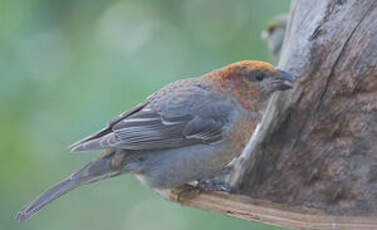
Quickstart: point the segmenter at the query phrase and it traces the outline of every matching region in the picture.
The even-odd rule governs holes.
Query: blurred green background
[[[203,74],[215,68],[244,59],[270,60],[266,46],[260,37],[260,33],[269,19],[279,13],[289,11],[289,1],[225,0],[171,0],[159,1],[147,0],[109,1],[79,0],[0,0],[0,117],[1,127],[0,150],[2,158],[0,162],[0,229],[78,229],[82,230],[111,229],[178,229],[278,229],[273,227],[240,220],[218,214],[196,210],[167,202],[136,180],[134,176],[127,175],[82,187],[53,203],[26,223],[18,223],[14,218],[19,209],[43,190],[57,182],[97,156],[99,152],[76,154],[69,153],[66,146],[104,126],[110,119],[139,102],[157,89],[174,80]]]

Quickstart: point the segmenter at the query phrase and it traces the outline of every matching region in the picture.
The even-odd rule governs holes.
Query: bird
[[[272,19],[268,22],[266,29],[262,31],[261,35],[262,39],[266,41],[267,43],[268,49],[272,57],[274,62],[277,63],[279,60],[282,47],[284,40],[284,38],[288,21],[288,14],[278,14]]]
[[[238,156],[245,146],[261,118],[269,98],[274,92],[287,90],[294,87],[295,79],[291,74],[262,61],[247,60],[234,63],[214,70],[199,77],[183,79],[169,84],[151,95],[143,102],[121,114],[115,119],[109,122],[105,128],[73,144],[69,148],[74,152],[102,149],[104,153],[86,165],[75,173],[49,189],[25,206],[15,217],[20,221],[24,221],[40,211],[44,206],[79,186],[127,173],[135,174],[140,181],[153,189],[160,190],[175,188],[189,183],[193,181],[198,181],[197,187],[206,191],[221,190],[225,188],[200,182],[215,176],[230,163],[232,159]]]

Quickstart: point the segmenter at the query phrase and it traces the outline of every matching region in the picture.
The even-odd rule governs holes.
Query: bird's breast
[[[248,142],[256,127],[259,121],[259,116],[251,114],[247,114],[249,115],[243,115],[236,118],[234,120],[232,125],[227,133],[228,145],[228,149],[233,153],[234,157],[238,154],[240,154]]]

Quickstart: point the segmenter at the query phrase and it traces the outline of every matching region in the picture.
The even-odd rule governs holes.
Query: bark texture
[[[286,211],[284,218],[295,220],[294,214],[307,213],[309,217],[305,217],[303,223],[308,223],[307,228],[324,229],[335,228],[344,229],[348,227],[363,229],[377,229],[377,0],[296,0],[291,3],[290,17],[279,67],[293,74],[299,79],[295,89],[275,95],[271,100],[267,111],[257,134],[253,136],[242,158],[237,163],[237,172],[232,174],[230,178],[232,184],[238,188],[237,192],[250,198],[250,203],[257,202],[256,206]],[[259,217],[250,219],[287,227],[306,227],[287,223],[272,222]],[[225,202],[202,207],[193,199],[196,208],[219,210],[218,206]],[[320,216],[327,224],[316,227],[312,225]],[[194,199],[203,202],[212,196],[207,194]],[[239,202],[233,195],[229,195],[229,201]],[[272,206],[257,200],[268,201]],[[251,212],[256,209],[250,209],[246,212]]]
[[[295,206],[312,207],[320,209],[329,214],[340,215],[373,215],[377,217],[377,57],[377,0],[351,1],[307,1],[295,1],[292,7],[291,18],[281,60],[279,66],[299,77],[298,86],[294,91],[280,95],[275,101],[279,111],[274,116],[275,123],[270,126],[270,130],[259,147],[258,157],[254,169],[245,176],[241,184],[241,193],[254,197]]]

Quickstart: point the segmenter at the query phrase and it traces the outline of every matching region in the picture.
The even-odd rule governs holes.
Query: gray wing
[[[131,150],[145,150],[174,148],[203,143],[210,144],[222,141],[224,132],[235,109],[233,104],[227,101],[222,95],[210,92],[205,88],[198,86],[194,86],[188,87],[186,86],[182,88],[178,87],[168,90],[162,90],[153,95],[148,100],[143,106],[132,110],[133,112],[129,113],[112,123],[105,129],[74,146],[73,151],[81,151],[94,149],[117,148]]]
[[[121,114],[115,119],[110,122],[109,123],[106,127],[89,136],[82,139],[76,142],[68,147],[71,151],[75,152],[78,151],[82,151],[86,150],[84,149],[81,150],[82,147],[83,149],[85,144],[95,140],[97,140],[106,135],[113,132],[112,127],[120,121],[127,118],[129,116],[139,111],[146,106],[147,103],[140,103],[131,109]]]

